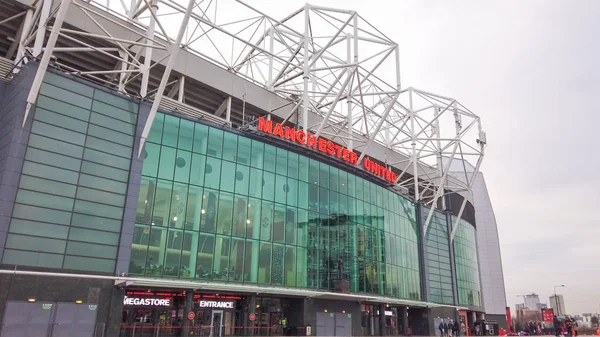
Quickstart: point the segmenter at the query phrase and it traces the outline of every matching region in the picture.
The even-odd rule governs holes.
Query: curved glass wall
[[[446,214],[435,210],[426,233],[426,245],[428,272],[427,277],[429,281],[429,293],[431,302],[446,304],[454,304],[453,286],[452,282],[449,235]],[[422,218],[424,222],[428,215],[430,209],[423,207]]]
[[[416,221],[415,204],[377,185],[336,168],[283,149],[225,131],[169,115],[158,113],[147,141],[129,274],[174,278],[187,278],[332,290],[339,277],[338,264],[340,257],[344,264],[343,277],[350,282],[350,291],[421,300],[418,249],[418,229]]]
[[[454,239],[454,247],[456,267],[458,291],[459,305],[482,306],[477,252],[476,241],[476,234],[474,226],[462,219],[459,222]],[[457,221],[454,215],[452,221]]]

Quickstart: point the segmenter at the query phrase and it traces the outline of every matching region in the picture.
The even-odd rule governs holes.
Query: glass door
[[[212,311],[211,322],[210,337],[222,337],[223,315],[223,310],[214,310]]]

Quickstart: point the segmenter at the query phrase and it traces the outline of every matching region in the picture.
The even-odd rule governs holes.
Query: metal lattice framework
[[[142,134],[140,152],[162,100],[178,94],[178,102],[183,103],[186,83],[186,74],[173,74],[172,70],[179,52],[192,53],[285,99],[289,104],[264,112],[276,114],[282,119],[361,153],[378,159],[398,171],[397,188],[433,208],[444,207],[444,195],[457,192],[468,197],[483,157],[486,140],[479,117],[453,99],[401,85],[399,46],[354,11],[328,8],[308,4],[281,20],[274,19],[242,1],[210,0],[139,0],[104,2],[73,0],[37,0],[25,11],[0,22],[23,19],[15,37],[17,46],[11,47],[17,65],[25,57],[42,58],[29,98],[24,123],[37,96],[43,76],[50,63],[68,72],[89,78],[127,94],[136,94],[153,102],[150,116]],[[454,158],[475,163],[475,172],[462,182],[448,173]],[[91,62],[84,67],[78,66],[63,56],[78,54],[99,56],[111,65]],[[68,21],[72,14],[86,19],[88,30],[73,28]],[[218,106],[217,116],[226,111],[226,120],[231,124],[231,97]],[[152,85],[152,74],[161,79]],[[433,212],[429,212],[425,227],[429,224]],[[464,210],[466,198],[460,210]]]

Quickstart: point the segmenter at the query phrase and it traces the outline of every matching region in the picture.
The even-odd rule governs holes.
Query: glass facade
[[[481,293],[477,252],[475,228],[471,224],[466,221],[461,219],[459,222],[454,239],[454,250],[455,254],[459,305],[482,306]],[[452,221],[457,221],[454,215]]]
[[[451,262],[449,244],[449,237],[446,214],[442,213],[435,210],[426,234],[426,244],[428,271],[427,275],[429,284],[430,301],[435,303],[450,304],[454,304],[454,299],[451,268]],[[430,209],[423,208],[422,218],[424,222],[427,217]]]
[[[145,148],[129,268],[130,275],[282,286],[332,291],[340,279],[348,281],[350,292],[454,305],[449,234],[446,213],[435,211],[424,239],[420,235],[416,204],[372,182],[320,161],[242,135],[159,112],[154,122]],[[123,221],[132,221],[134,216],[124,219],[137,119],[138,105],[131,101],[48,72],[38,97],[1,264],[114,273]],[[468,222],[460,220],[454,242],[459,305],[482,306],[475,229]],[[428,298],[423,298],[421,286],[421,263],[427,266]],[[423,239],[426,255],[420,262],[419,245]],[[422,207],[421,221],[426,220],[429,209]]]
[[[8,264],[113,273],[120,236],[138,108],[135,103],[47,72],[38,98],[8,234],[2,263]]]
[[[158,277],[185,278],[332,290],[336,280],[340,279],[338,264],[342,259],[344,279],[349,281],[350,291],[421,300],[420,273],[418,249],[419,234],[414,203],[379,186],[334,167],[295,153],[226,131],[172,116],[158,113],[146,144],[129,274]]]

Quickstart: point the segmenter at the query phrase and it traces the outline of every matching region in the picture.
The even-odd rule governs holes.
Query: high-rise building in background
[[[473,180],[472,190],[475,210],[475,217],[478,225],[477,236],[477,242],[480,267],[481,287],[484,294],[483,300],[486,316],[489,319],[504,322],[506,319],[506,295],[497,223],[485,180],[482,172],[478,172],[473,179],[473,173],[475,169],[471,164],[465,161],[453,160],[450,169],[451,174],[462,181]],[[536,310],[535,304],[531,309]]]
[[[533,294],[528,294],[524,296],[525,305],[527,309],[532,310],[538,310],[538,304],[540,304],[539,295],[532,293]]]
[[[553,307],[555,314],[559,315],[565,315],[566,311],[563,295],[551,295],[549,299],[549,303],[552,309]]]

